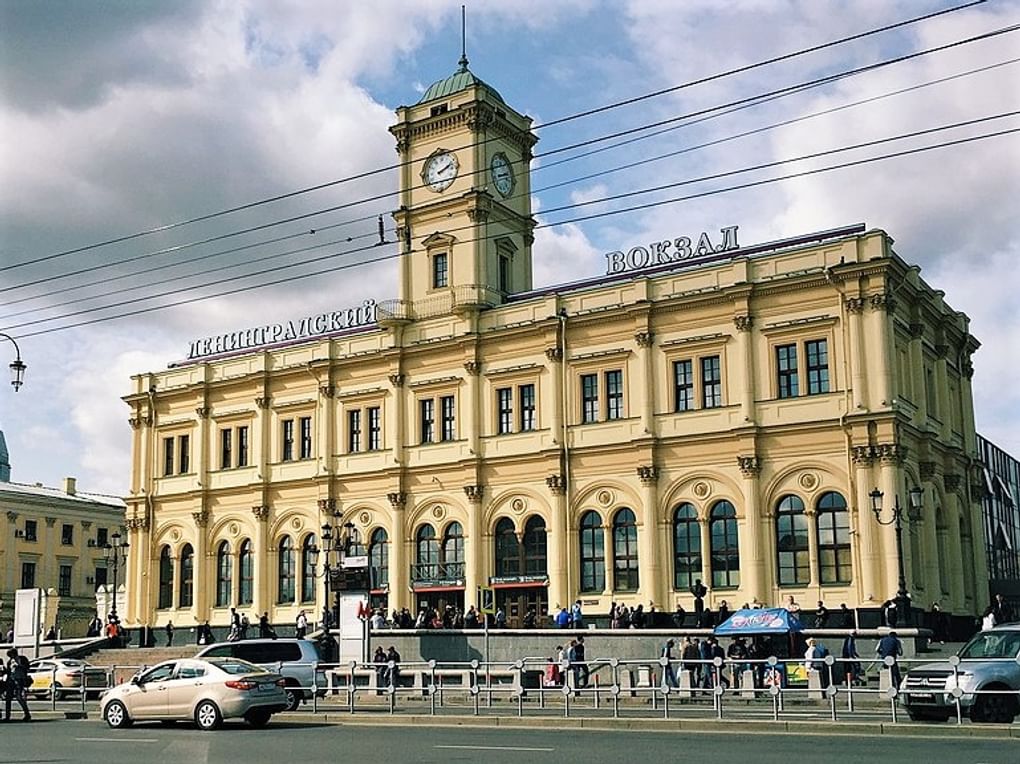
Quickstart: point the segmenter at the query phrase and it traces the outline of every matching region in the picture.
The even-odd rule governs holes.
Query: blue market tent
[[[735,612],[723,623],[716,627],[713,633],[718,636],[743,636],[775,634],[780,635],[802,631],[802,626],[799,619],[789,613],[785,608],[763,608],[761,609],[742,609]]]

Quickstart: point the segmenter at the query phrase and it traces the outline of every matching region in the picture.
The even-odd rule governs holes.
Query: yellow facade
[[[439,601],[473,604],[477,587],[498,584],[515,618],[528,603],[550,608],[581,599],[587,612],[606,613],[611,601],[691,609],[690,582],[699,577],[710,587],[709,605],[796,600],[875,608],[898,590],[895,531],[874,521],[868,493],[878,487],[889,505],[915,485],[924,488],[924,510],[903,531],[907,584],[918,607],[938,599],[945,611],[974,613],[987,591],[979,497],[971,487],[975,444],[969,358],[977,346],[966,321],[897,254],[885,232],[850,229],[695,263],[626,272],[557,290],[532,291],[528,120],[509,109],[491,88],[477,82],[400,111],[393,131],[404,166],[401,177],[399,300],[379,306],[377,325],[322,338],[216,357],[132,378],[133,474],[127,514],[131,545],[129,622],[225,623],[231,606],[281,622],[324,605],[323,583],[304,576],[303,549],[333,517],[354,524],[367,542],[385,532],[385,569],[373,596],[392,609]],[[446,160],[427,165],[439,153],[458,157],[455,177]],[[498,152],[514,167],[512,184],[504,176]]]

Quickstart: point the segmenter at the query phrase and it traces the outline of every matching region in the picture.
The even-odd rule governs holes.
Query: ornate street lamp
[[[895,525],[895,531],[898,571],[897,611],[901,614],[905,624],[910,622],[910,600],[906,585],[902,539],[902,529],[905,510],[900,506],[899,497],[895,495],[895,502],[892,511],[892,517],[887,520],[882,520],[883,502],[884,493],[875,488],[869,495],[876,521],[882,526]],[[923,498],[923,489],[916,487],[909,489],[909,506],[906,511],[906,518],[909,523],[920,519]]]
[[[117,605],[117,593],[118,571],[120,564],[126,561],[129,544],[123,540],[120,532],[114,532],[111,537],[112,543],[107,543],[104,547],[104,556],[113,573],[113,598],[110,613],[110,620],[114,622],[118,622]]]
[[[308,550],[313,567],[316,566],[321,552],[323,560],[324,600],[323,620],[327,625],[327,629],[339,624],[339,588],[335,593],[332,612],[330,610],[331,579],[342,569],[342,563],[352,548],[360,545],[360,535],[353,522],[348,521],[341,526],[327,523],[321,527],[322,549],[313,546]],[[338,523],[340,514],[334,514],[334,522]]]
[[[13,337],[4,333],[0,332],[0,337],[10,341],[14,345],[16,352],[16,357],[14,361],[9,364],[12,378],[11,383],[16,393],[23,384],[24,373],[27,367],[20,357],[20,349]]]

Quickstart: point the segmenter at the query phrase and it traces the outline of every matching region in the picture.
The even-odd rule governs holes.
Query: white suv
[[[196,654],[195,658],[220,657],[235,657],[274,671],[284,677],[289,711],[297,710],[303,699],[311,699],[313,683],[321,693],[326,684],[325,672],[316,666],[323,660],[317,643],[312,639],[254,639],[208,645]]]

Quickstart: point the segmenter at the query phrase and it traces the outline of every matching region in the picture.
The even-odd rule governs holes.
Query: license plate
[[[935,699],[934,694],[930,693],[915,693],[911,692],[909,696],[910,701],[914,702],[919,701],[924,701],[933,702]]]
[[[273,693],[276,689],[276,684],[260,684],[258,691],[261,693]]]

